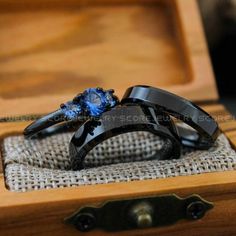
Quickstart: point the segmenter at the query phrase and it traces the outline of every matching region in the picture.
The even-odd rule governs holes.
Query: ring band
[[[59,125],[53,130],[58,130],[62,129],[73,126],[73,123],[77,125],[85,121],[90,118],[95,118],[100,116],[104,112],[116,106],[119,102],[117,97],[113,94],[115,90],[104,90],[101,88],[91,88],[86,90],[82,93],[77,95],[73,100],[68,102],[61,105],[59,109],[37,120],[24,129],[24,134],[26,138],[31,137],[37,134],[43,133],[47,134],[46,129],[52,126]]]
[[[101,115],[98,120],[90,120],[84,123],[76,132],[72,138],[69,149],[70,151],[71,165],[74,170],[82,169],[84,166],[84,159],[89,152],[96,146],[106,140],[112,137],[125,133],[139,131],[147,131],[152,133],[163,138],[170,140],[171,144],[171,148],[167,148],[159,153],[153,156],[153,158],[158,159],[166,159],[179,158],[181,151],[181,146],[177,137],[177,134],[172,133],[168,127],[161,125],[156,118],[154,109],[150,107],[144,107],[137,105],[127,106],[118,106],[113,109],[108,111]]]
[[[183,145],[192,147],[200,149],[207,149],[212,146],[218,136],[220,132],[218,125],[214,119],[207,113],[199,107],[186,99],[176,95],[160,89],[152,87],[140,85],[128,88],[125,93],[121,101],[121,104],[139,104],[148,106],[155,107],[158,112],[163,112],[176,118],[182,121],[190,126],[198,132],[188,132],[183,128],[178,129],[181,140]]]

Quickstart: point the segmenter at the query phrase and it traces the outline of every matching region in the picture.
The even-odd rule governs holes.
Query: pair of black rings
[[[107,139],[125,133],[137,131],[147,131],[170,141],[172,145],[166,150],[152,157],[158,159],[175,159],[180,157],[182,145],[197,149],[208,149],[213,145],[220,132],[216,121],[207,113],[198,106],[183,98],[163,90],[157,88],[146,86],[134,86],[127,89],[120,103],[117,97],[113,95],[114,90],[104,90],[100,88],[85,89],[84,93],[77,95],[73,100],[61,105],[61,108],[35,121],[24,130],[24,136],[29,137],[43,135],[57,132],[71,130],[75,131],[70,143],[70,156],[72,163],[72,169],[77,170],[83,168],[84,159],[90,150]],[[175,125],[172,117],[185,123],[193,129],[187,129],[182,126]]]

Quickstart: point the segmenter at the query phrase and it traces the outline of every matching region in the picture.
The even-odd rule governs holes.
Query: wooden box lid
[[[217,100],[217,92],[197,4],[195,0],[174,0],[170,1],[152,0],[145,1],[137,0],[115,0],[109,1],[103,0],[85,1],[39,0],[33,1],[26,0],[22,1],[0,1],[1,12],[0,17],[1,30],[0,47],[0,118],[4,117],[46,113],[57,108],[59,104],[71,99],[74,95],[88,87],[94,87],[114,88],[120,97],[127,87],[137,84],[145,84],[163,88],[196,101]]]

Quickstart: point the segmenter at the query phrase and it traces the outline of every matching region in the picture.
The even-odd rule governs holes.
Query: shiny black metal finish
[[[24,136],[28,138],[31,137],[35,136],[40,133],[43,135],[43,130],[60,123],[65,121],[66,120],[65,116],[62,111],[60,109],[48,114],[38,119],[31,124],[27,127],[25,128],[24,132]],[[67,127],[65,126],[63,125],[63,127]],[[50,132],[49,129],[48,132]]]
[[[70,132],[74,132],[79,128],[82,123],[86,121],[87,120],[82,121],[82,119],[80,119],[76,121],[71,121],[59,123],[51,125],[43,129],[36,129],[31,132],[27,134],[25,132],[25,137],[33,139],[43,139],[46,137],[52,136],[56,134],[60,134]],[[34,123],[33,124],[34,126]]]
[[[92,120],[88,121],[81,126],[74,135],[71,141],[70,146],[70,156],[72,164],[72,168],[76,170],[84,168],[83,163],[85,157],[88,153],[91,150],[97,145],[105,140],[120,134],[125,133],[137,131],[147,131],[166,139],[170,140],[172,144],[170,148],[165,148],[158,153],[156,153],[152,158],[158,159],[162,159],[179,158],[181,150],[181,146],[174,128],[168,118],[165,122],[163,115],[161,120],[157,118],[154,108],[148,107],[144,107],[137,105],[128,106],[122,105],[124,106],[118,106],[109,111],[102,114],[100,118],[96,120]]]
[[[176,95],[160,89],[152,87],[138,85],[140,86],[136,86],[128,88],[120,104],[139,104],[148,106],[155,107],[158,112],[162,112],[169,115],[173,116],[187,124],[196,130],[198,132],[192,132],[187,130],[183,128],[179,128],[179,134],[181,138],[182,144],[192,147],[200,149],[207,149],[212,146],[214,142],[220,133],[217,122],[207,113],[199,107],[191,102],[183,98]]]

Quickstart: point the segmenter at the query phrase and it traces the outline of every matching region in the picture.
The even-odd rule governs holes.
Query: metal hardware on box
[[[129,199],[114,201],[110,201],[100,206],[95,207],[91,206],[85,206],[71,216],[65,219],[65,222],[75,226],[79,231],[86,232],[96,229],[100,229],[111,232],[116,231],[156,227],[173,224],[182,219],[193,220],[197,220],[203,218],[208,210],[213,209],[213,204],[203,199],[197,195],[193,195],[186,198],[181,198],[174,194],[170,195],[165,195],[153,197],[149,197],[134,199]]]

